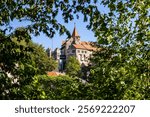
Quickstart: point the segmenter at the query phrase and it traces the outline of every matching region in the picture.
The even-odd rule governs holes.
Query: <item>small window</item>
[[[84,52],[87,53],[87,51]]]
[[[72,50],[72,53],[75,53],[75,50]]]
[[[81,52],[84,53],[84,51]]]
[[[80,50],[78,50],[78,53],[80,53]]]
[[[86,56],[84,54],[84,61],[86,61]]]
[[[80,55],[80,60],[82,61],[83,60],[82,55],[81,53]]]

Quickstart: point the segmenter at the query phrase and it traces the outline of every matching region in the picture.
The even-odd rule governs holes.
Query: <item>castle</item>
[[[64,70],[64,67],[68,58],[71,56],[75,56],[81,65],[82,66],[88,66],[89,62],[90,64],[90,59],[92,56],[92,54],[95,50],[96,52],[96,47],[94,46],[94,42],[88,42],[82,41],[81,42],[80,37],[77,31],[76,27],[75,25],[71,38],[68,39],[64,41],[62,41],[62,44],[60,49],[58,48],[56,48],[52,53],[50,49],[47,49],[47,52],[49,56],[53,56],[55,60],[57,60],[59,64],[59,70]]]

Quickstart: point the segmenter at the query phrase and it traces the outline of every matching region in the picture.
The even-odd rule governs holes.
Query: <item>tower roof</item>
[[[74,31],[73,29],[72,37],[80,37],[77,31],[76,26],[74,26]]]

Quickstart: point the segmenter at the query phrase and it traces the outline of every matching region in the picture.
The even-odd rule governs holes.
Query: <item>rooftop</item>
[[[87,50],[96,51],[96,47],[94,47],[94,43],[92,42],[88,42],[82,41],[78,44],[73,44],[73,46],[77,49],[82,49]]]
[[[50,76],[54,76],[65,75],[63,74],[58,72],[52,71],[51,72],[47,72],[47,75]]]
[[[72,37],[80,37],[77,31],[76,26],[74,26],[74,31],[73,29]]]

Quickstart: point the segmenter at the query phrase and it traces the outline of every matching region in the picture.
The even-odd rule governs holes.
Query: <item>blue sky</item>
[[[83,22],[83,20],[79,20],[81,19],[77,20],[76,19],[72,21],[67,24],[65,23],[63,23],[70,32],[72,34],[74,27],[74,23],[76,23],[76,28],[78,32],[78,33],[80,36],[82,41],[96,41],[96,38],[94,37],[94,33],[86,28],[87,23]],[[51,39],[47,37],[43,34],[39,35],[41,36],[35,37],[31,37],[33,38],[32,40],[37,43],[41,44],[46,48],[51,47],[49,48],[53,48],[53,51],[56,47],[60,48],[61,46],[62,41],[66,39],[67,39],[67,35],[65,34],[61,36],[60,36],[58,32],[56,32],[56,35]]]
[[[79,19],[75,19],[71,21],[68,23],[64,23],[64,22],[61,16],[61,11],[57,17],[58,22],[64,25],[70,32],[72,34],[74,27],[74,23],[76,23],[76,28],[81,38],[81,41],[96,41],[96,37],[94,37],[94,33],[86,28],[86,24],[87,26],[88,22],[83,22],[83,17],[80,13],[79,16],[80,18]],[[60,48],[61,46],[62,41],[67,39],[67,35],[65,34],[61,36],[60,36],[58,32],[56,32],[55,36],[53,38],[49,38],[45,35],[41,33],[41,35],[36,37],[32,36],[32,40],[37,43],[40,44],[42,44],[45,49],[48,48],[50,48],[54,50],[56,47]],[[16,20],[15,20],[9,24],[15,28],[18,27],[26,26],[29,23],[25,22],[19,22]],[[109,10],[107,9],[101,5],[97,5],[99,6],[99,10],[102,12],[106,12]]]
[[[79,14],[79,19],[76,19],[76,18],[68,23],[64,23],[64,22],[61,16],[61,12],[60,12],[57,18],[58,22],[64,25],[70,32],[72,34],[74,27],[74,23],[76,24],[76,28],[78,32],[79,36],[80,34],[81,41],[96,41],[96,37],[94,37],[94,33],[86,28],[86,25],[88,25],[88,22],[83,22],[83,15],[81,14]],[[67,39],[67,35],[65,34],[61,36],[60,36],[58,32],[56,32],[56,35],[51,39],[42,34],[40,35],[42,36],[34,37],[33,36],[33,41],[37,43],[41,44],[46,48],[50,48],[54,50],[56,47],[60,48],[61,46],[62,41]],[[99,5],[99,9],[102,13],[106,13],[108,12],[108,8],[107,8],[103,6],[99,4],[101,3],[97,3],[98,7]]]
[[[96,41],[96,37],[94,37],[94,33],[86,28],[86,24],[87,26],[88,22],[83,22],[83,19],[82,14],[79,19],[75,19],[71,21],[68,23],[64,23],[63,19],[62,18],[60,13],[57,18],[58,22],[64,25],[70,32],[72,34],[74,27],[74,23],[76,24],[76,28],[81,38],[81,41]],[[35,42],[39,44],[43,45],[44,48],[47,49],[45,48],[50,48],[54,50],[56,47],[60,48],[61,46],[62,41],[67,39],[67,35],[65,34],[60,36],[58,32],[57,31],[53,38],[49,38],[44,34],[41,33],[40,36],[34,37],[36,36],[32,36],[33,43],[34,42]],[[26,26],[30,23],[28,22],[19,22],[16,20],[15,20],[9,24],[12,26],[13,26],[14,29],[18,27]]]

